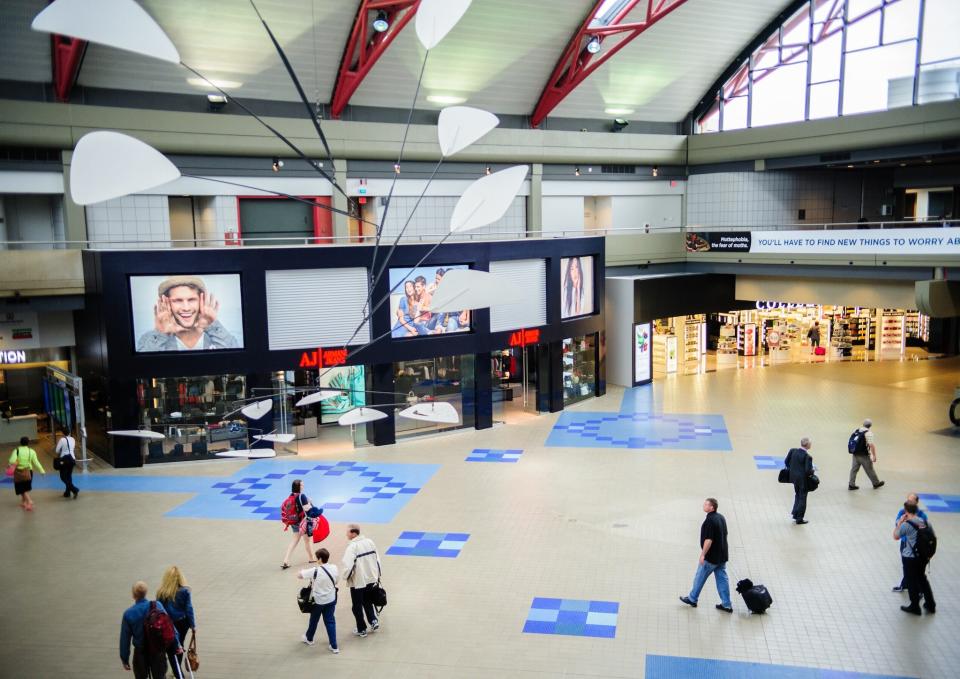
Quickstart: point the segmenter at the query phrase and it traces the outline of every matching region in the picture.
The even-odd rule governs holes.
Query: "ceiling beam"
[[[88,42],[57,34],[53,34],[51,38],[52,42],[52,80],[54,92],[57,102],[68,102],[73,87],[77,80]]]
[[[387,49],[393,40],[414,16],[421,0],[362,0],[354,21],[350,36],[342,56],[337,78],[331,99],[331,113],[333,118],[338,119],[363,80]],[[389,25],[387,31],[379,32],[373,29],[373,24],[379,12],[383,12]]]
[[[624,47],[661,19],[686,2],[686,0],[630,0],[608,22],[590,27],[605,0],[597,0],[584,21],[567,45],[540,97],[531,118],[531,127],[538,127],[557,105],[598,68]],[[627,23],[626,18],[638,5],[642,5],[643,19],[634,18]],[[603,42],[614,36],[622,36],[618,42],[607,50],[603,50]],[[592,54],[586,47],[593,39],[600,42],[600,51]]]

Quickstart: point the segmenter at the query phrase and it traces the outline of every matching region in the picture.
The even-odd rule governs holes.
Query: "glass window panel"
[[[882,5],[882,0],[848,0],[848,17],[850,21],[862,16],[871,10],[878,8]]]
[[[920,80],[918,91],[918,104],[957,99],[960,95],[960,59],[921,67]]]
[[[835,117],[838,115],[839,95],[839,82],[829,82],[810,86],[810,98],[809,119],[815,119]]]
[[[877,12],[858,21],[849,24],[847,30],[847,35],[846,50],[849,52],[855,50],[879,45],[879,41],[881,18],[880,12]]]
[[[753,95],[751,119],[751,127],[803,120],[804,114],[806,75],[806,64],[796,64],[783,66],[755,76],[752,91]]]
[[[960,3],[956,0],[926,0],[924,7],[924,19],[921,58],[922,63],[960,57]]]
[[[883,27],[883,43],[889,43],[916,37],[919,21],[919,10],[920,0],[899,0],[885,7]]]
[[[723,85],[723,96],[725,100],[746,93],[740,89],[746,84],[748,75],[748,68],[745,62],[730,79]]]
[[[839,32],[813,46],[811,70],[811,82],[818,82],[839,79],[840,74],[842,36]]]
[[[724,103],[723,116],[723,130],[727,131],[747,128],[747,103],[748,97],[744,96],[731,99]]]
[[[809,5],[803,7],[803,8],[783,25],[783,32],[782,45],[804,45],[808,43],[810,26]]]
[[[815,0],[814,21],[819,22],[824,22],[831,16],[835,16],[843,11],[843,0]]]
[[[808,51],[806,47],[796,46],[791,47],[784,47],[782,50],[781,60],[782,64],[788,64],[805,63],[808,55]]]
[[[843,103],[843,115],[871,111],[888,109],[888,95],[891,100],[889,107],[912,104],[912,78],[915,65],[915,47],[913,42],[875,48],[846,55]]]
[[[698,124],[698,132],[701,133],[719,132],[719,103],[714,103],[701,118]]]
[[[779,31],[776,31],[762,46],[755,51],[752,57],[753,69],[758,69],[769,68],[779,63]]]

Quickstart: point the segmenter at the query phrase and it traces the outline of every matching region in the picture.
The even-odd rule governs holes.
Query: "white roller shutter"
[[[344,346],[362,319],[368,289],[366,268],[349,268],[266,271],[266,286],[269,347],[273,350]],[[351,344],[361,344],[370,341],[369,326],[366,322]]]
[[[496,261],[490,263],[490,273],[509,282],[510,286],[524,291],[523,301],[517,303],[498,305],[490,307],[491,331],[500,331],[536,327],[546,324],[546,263],[544,259],[530,259],[526,260]]]

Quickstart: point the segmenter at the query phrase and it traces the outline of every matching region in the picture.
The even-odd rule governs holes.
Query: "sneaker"
[[[732,614],[733,610],[732,606],[730,607],[723,606],[722,604],[718,604],[714,607],[718,610],[724,611]]]
[[[859,486],[850,484],[852,485],[848,485],[848,489],[851,490],[858,490],[859,488]]]
[[[302,638],[302,642],[307,645],[311,646],[315,645],[315,641],[308,640],[308,639],[305,634],[304,634]]]
[[[329,650],[334,654],[339,654],[339,648],[331,647],[333,646],[328,646]]]
[[[878,483],[873,485],[873,489],[877,489],[885,485],[885,481],[881,481]]]
[[[371,628],[374,633],[380,629],[380,625],[378,620],[374,620],[371,624]]]
[[[354,635],[359,637],[364,638],[368,635],[366,630],[360,631],[354,630],[353,633]]]
[[[682,596],[678,598],[682,602],[694,608],[698,607],[697,606],[697,603],[691,600],[686,596]]]
[[[898,585],[899,586],[894,586],[891,591],[894,592],[898,593],[903,592],[905,588]]]

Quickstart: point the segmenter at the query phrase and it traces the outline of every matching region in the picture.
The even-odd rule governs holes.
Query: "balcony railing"
[[[869,221],[822,223],[814,224],[805,223],[799,224],[771,224],[749,226],[741,225],[687,225],[683,230],[692,232],[715,231],[764,231],[797,230],[809,231],[830,230],[883,229],[922,228],[960,227],[960,220],[954,219],[945,219],[943,220]]]

